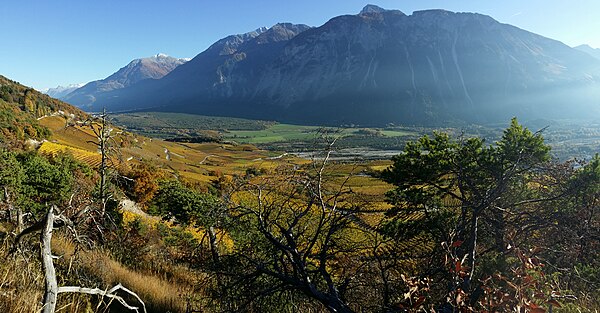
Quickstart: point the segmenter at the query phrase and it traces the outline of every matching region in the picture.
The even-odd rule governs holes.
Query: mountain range
[[[112,111],[152,110],[267,119],[306,124],[345,125],[381,125],[389,123],[423,124],[503,122],[513,116],[528,119],[597,117],[600,92],[600,60],[560,42],[499,22],[488,16],[474,13],[458,13],[442,10],[415,11],[409,16],[398,10],[387,10],[369,4],[359,14],[338,16],[319,27],[281,23],[244,34],[229,36],[218,41],[189,61],[177,67],[160,79],[148,79],[123,82],[119,77],[91,83],[67,96],[64,100],[89,110],[98,110],[104,107]]]
[[[81,88],[86,84],[84,83],[80,83],[76,84],[72,84],[65,86],[58,86],[53,88],[49,88],[41,90],[39,91],[50,96],[56,99],[60,99],[77,89]]]
[[[68,102],[83,108],[92,108],[97,98],[101,97],[104,93],[128,87],[146,79],[160,79],[177,67],[189,61],[191,59],[176,58],[163,54],[158,54],[151,57],[136,59],[132,61],[127,65],[108,77],[104,79],[88,83],[80,88],[73,90],[69,93],[64,95],[61,99]]]

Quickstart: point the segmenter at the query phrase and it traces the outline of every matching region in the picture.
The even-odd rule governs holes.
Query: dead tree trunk
[[[21,208],[17,208],[16,210],[11,200],[10,194],[8,189],[5,185],[4,190],[4,195],[5,201],[8,207],[9,221],[12,222],[16,222],[17,226],[16,230],[17,234],[22,232],[24,229],[24,224],[23,217],[24,215]],[[15,216],[13,221],[13,214],[17,215]]]
[[[217,239],[214,227],[210,226],[207,231],[209,239],[209,244],[213,260],[216,264],[219,260],[219,255],[217,243]]]
[[[43,313],[54,313],[56,308],[58,288],[51,250],[51,243],[54,220],[53,206],[51,207],[46,215],[45,224],[41,234],[41,253],[42,265],[45,277],[45,288]]]
[[[137,294],[119,284],[108,290],[104,290],[97,288],[85,288],[77,286],[58,287],[51,248],[52,233],[55,221],[57,218],[54,214],[54,206],[47,211],[44,226],[41,233],[41,253],[42,265],[45,277],[45,289],[43,305],[43,313],[54,313],[56,309],[57,299],[58,293],[80,293],[98,295],[116,300],[121,303],[124,307],[134,311],[139,312],[139,308],[128,304],[123,298],[115,294],[116,291],[121,290],[136,298],[141,304],[144,313],[146,313],[145,304]],[[58,219],[64,221],[65,217],[59,216]]]
[[[101,175],[100,188],[100,197],[102,204],[102,216],[104,216],[106,209],[106,191],[107,161],[108,154],[107,148],[107,144],[108,138],[106,120],[106,111],[104,108],[101,117],[101,127],[98,138],[98,143],[101,154],[100,177]]]
[[[107,203],[109,198],[108,191],[108,180],[109,170],[112,168],[110,155],[113,151],[114,153],[113,146],[114,137],[111,135],[112,129],[109,124],[108,119],[108,115],[105,108],[101,114],[97,123],[93,119],[88,120],[91,130],[94,134],[96,140],[87,142],[96,145],[101,155],[101,162],[98,169],[100,177],[100,184],[99,197],[102,205],[101,212],[101,216],[105,215]]]

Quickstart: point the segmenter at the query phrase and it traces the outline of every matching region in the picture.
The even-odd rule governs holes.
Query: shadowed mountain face
[[[434,124],[453,122],[474,122],[479,123],[504,121],[513,116],[525,118],[589,117],[598,113],[595,105],[599,98],[600,61],[582,52],[550,39],[496,21],[485,15],[434,10],[414,12],[410,17],[399,11],[367,6],[360,14],[335,17],[321,27],[311,28],[303,25],[281,24],[242,35],[231,36],[219,41],[193,59],[159,80],[146,80],[129,87],[105,93],[95,103],[94,110],[103,105],[114,111],[146,109],[279,120],[289,122],[336,125],[345,124],[378,125],[389,123]]]
[[[63,100],[77,105],[84,108],[92,107],[97,98],[104,93],[130,86],[146,79],[158,79],[163,77],[178,66],[188,61],[190,59],[181,59],[175,58],[162,54],[158,54],[151,57],[133,60],[129,64],[105,79],[91,82],[63,96]]]

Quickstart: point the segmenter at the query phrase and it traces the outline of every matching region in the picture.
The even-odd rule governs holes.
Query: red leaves
[[[529,308],[529,312],[532,313],[545,313],[546,311],[546,310],[540,307],[534,303],[530,303],[525,305],[527,306],[525,307]]]
[[[420,296],[417,301],[413,304],[412,308],[414,309],[418,308],[424,303],[426,299],[425,296]]]
[[[453,242],[451,246],[452,248],[456,248],[461,246],[462,245],[464,241],[459,240],[454,242]]]

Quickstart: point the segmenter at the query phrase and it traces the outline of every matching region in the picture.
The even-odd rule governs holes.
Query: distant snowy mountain
[[[41,90],[39,91],[50,96],[56,99],[60,99],[67,95],[73,91],[85,85],[85,83],[81,83],[77,84],[71,84],[67,86],[58,86],[54,88],[49,88]]]
[[[151,57],[136,59],[132,61],[127,65],[105,79],[91,82],[67,95],[63,100],[81,107],[86,107],[92,105],[101,94],[133,85],[143,80],[150,79],[159,79],[169,73],[177,67],[185,63],[191,59],[187,58],[176,58],[160,53]]]

